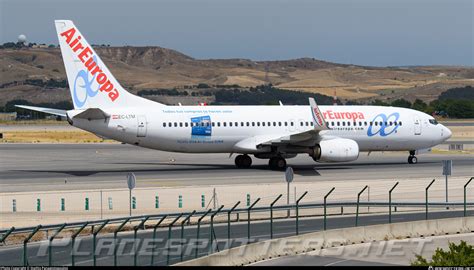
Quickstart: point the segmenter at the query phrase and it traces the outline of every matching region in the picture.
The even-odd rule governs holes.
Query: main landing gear
[[[235,159],[235,165],[239,168],[250,168],[251,164],[252,164],[252,160],[250,156],[246,155],[237,155]]]
[[[286,165],[286,161],[284,158],[280,157],[276,156],[278,157],[273,157],[269,159],[269,167],[273,170],[281,170],[285,169],[287,164]]]
[[[408,158],[408,163],[411,164],[416,164],[417,162],[417,157],[415,155],[415,150],[414,152],[413,150],[409,152],[410,154]]]

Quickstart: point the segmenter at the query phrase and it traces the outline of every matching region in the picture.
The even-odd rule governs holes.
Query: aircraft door
[[[147,131],[147,125],[146,116],[142,115],[139,115],[137,118],[138,123],[137,128],[137,137],[146,137]]]
[[[421,125],[421,121],[419,117],[418,116],[414,116],[414,134],[417,135],[421,135],[422,129]]]

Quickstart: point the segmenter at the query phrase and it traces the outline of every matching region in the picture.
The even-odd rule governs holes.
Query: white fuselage
[[[104,110],[111,116],[105,120],[97,120],[75,119],[72,125],[110,139],[149,148],[174,152],[203,153],[258,153],[269,149],[247,149],[237,148],[236,144],[248,139],[257,142],[302,132],[313,129],[313,121],[310,106],[158,106],[141,108],[130,107]],[[433,117],[415,110],[393,107],[369,106],[319,106],[329,128],[320,132],[321,138],[339,137],[356,141],[361,151],[409,151],[429,148],[446,140],[451,136],[450,130],[434,121]],[[68,111],[68,116],[73,117],[78,111]]]

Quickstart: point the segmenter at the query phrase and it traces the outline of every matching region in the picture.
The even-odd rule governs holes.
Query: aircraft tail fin
[[[55,24],[69,85],[74,106],[75,109],[100,108],[107,108],[129,106],[141,106],[155,104],[155,102],[136,96],[128,92],[122,87],[90,45],[71,20],[55,20]]]

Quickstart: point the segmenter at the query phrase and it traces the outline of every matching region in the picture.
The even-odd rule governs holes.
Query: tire
[[[411,164],[416,164],[417,162],[417,157],[415,156],[409,156],[408,159],[408,163]]]
[[[286,160],[283,158],[278,158],[275,163],[276,167],[278,170],[282,170],[285,169],[287,164],[286,165]]]
[[[242,168],[243,165],[242,162],[244,156],[243,155],[240,155],[236,156],[235,160],[235,164],[237,168]]]
[[[242,164],[242,168],[250,168],[252,163],[252,160],[250,156],[246,155],[242,155],[242,159],[241,164]]]

